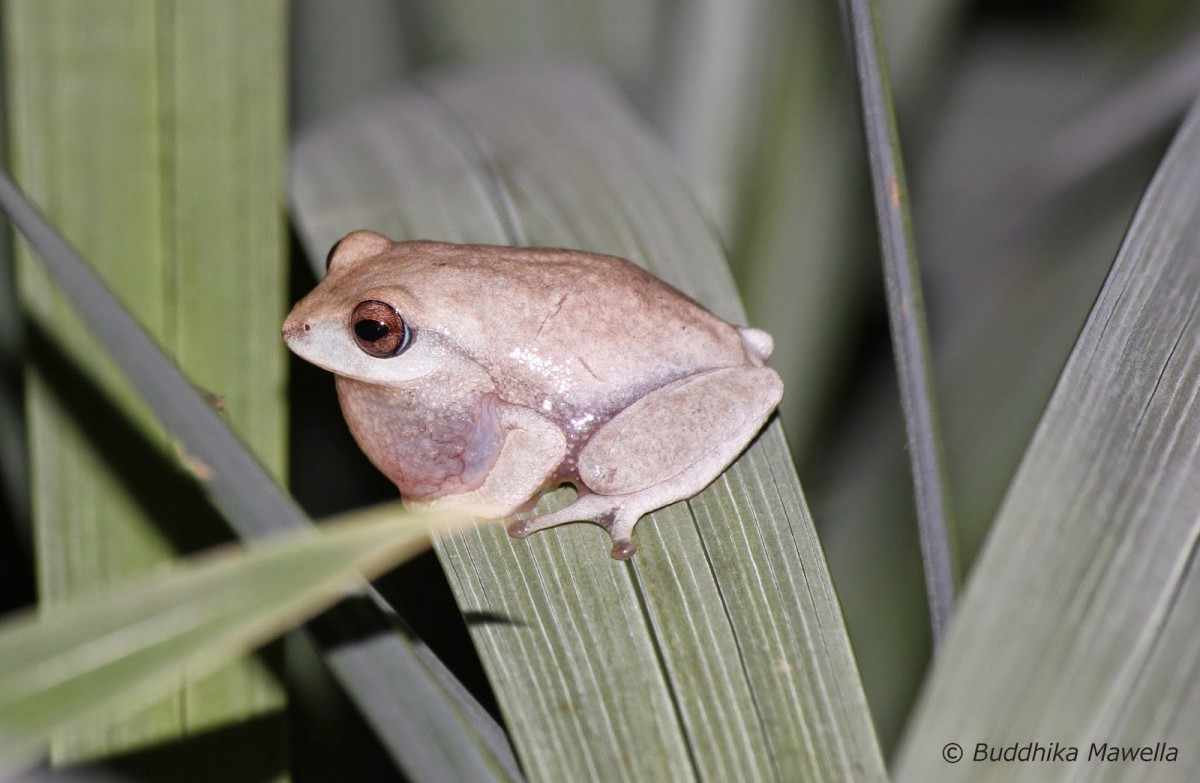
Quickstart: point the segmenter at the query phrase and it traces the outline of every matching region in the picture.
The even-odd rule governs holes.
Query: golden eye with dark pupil
[[[350,323],[357,346],[366,353],[377,358],[386,358],[398,355],[408,347],[411,339],[411,332],[397,310],[389,304],[376,300],[370,300],[358,303],[351,316]]]

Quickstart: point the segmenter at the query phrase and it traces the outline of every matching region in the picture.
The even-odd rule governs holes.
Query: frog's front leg
[[[565,436],[557,426],[532,409],[498,402],[496,411],[503,439],[497,458],[482,484],[472,491],[425,500],[405,501],[409,508],[429,508],[462,507],[481,517],[493,519],[511,515],[526,506],[544,487],[565,457],[567,448]]]
[[[631,535],[641,515],[683,499],[692,497],[714,480],[748,445],[781,399],[783,386],[778,374],[769,368],[741,366],[708,371],[676,381],[641,398],[599,429],[580,452],[578,466],[582,492],[575,502],[558,511],[512,523],[508,531],[517,538],[567,522],[586,520],[604,526],[613,538],[612,557],[626,560],[636,549]]]

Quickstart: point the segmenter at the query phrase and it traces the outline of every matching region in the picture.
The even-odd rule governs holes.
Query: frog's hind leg
[[[605,528],[613,539],[612,557],[626,560],[637,550],[632,539],[633,528],[644,514],[699,493],[729,465],[755,436],[782,396],[782,383],[775,372],[767,368],[737,367],[706,372],[674,382],[644,397],[603,426],[582,450],[579,459],[580,478],[588,491],[559,511],[516,522],[509,527],[509,533],[518,538],[568,522],[588,520]]]

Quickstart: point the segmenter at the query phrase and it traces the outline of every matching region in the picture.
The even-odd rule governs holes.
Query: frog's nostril
[[[282,331],[284,339],[289,340],[296,338],[307,332],[311,329],[311,325],[307,322],[285,322]]]

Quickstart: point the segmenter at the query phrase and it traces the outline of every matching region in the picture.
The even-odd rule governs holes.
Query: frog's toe
[[[605,523],[601,523],[608,531],[613,541],[611,556],[618,560],[629,560],[636,551],[636,545],[632,539],[632,533],[641,516],[640,511],[619,510]]]
[[[537,518],[517,520],[510,523],[507,527],[507,531],[511,537],[519,539],[526,538],[538,529],[529,523],[535,522]]]
[[[629,538],[618,540],[614,539],[613,546],[611,552],[611,558],[618,560],[629,560],[636,552],[636,544]]]

